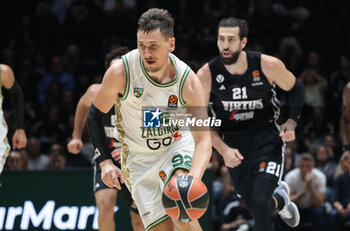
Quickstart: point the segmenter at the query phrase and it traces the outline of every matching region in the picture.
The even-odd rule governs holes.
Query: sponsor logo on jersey
[[[178,97],[175,95],[171,95],[170,97],[169,95],[168,104],[168,108],[171,109],[176,109],[178,104]]]
[[[222,84],[219,89],[220,90],[226,90],[226,87]]]
[[[168,126],[166,127],[153,128],[151,127],[142,128],[142,138],[157,137],[168,135],[173,133],[179,130],[179,127],[177,126]]]
[[[224,80],[224,76],[221,74],[220,74],[216,76],[216,80],[218,83],[222,83]]]
[[[223,105],[225,111],[231,112],[235,110],[241,111],[242,110],[248,110],[263,109],[264,107],[262,99],[257,99],[259,100],[241,101],[221,101]]]
[[[134,88],[134,95],[138,98],[142,96],[143,92],[143,88],[135,87]]]
[[[110,144],[107,146],[110,148],[121,148],[122,146],[122,144],[115,139],[113,138],[114,139],[110,139]]]
[[[181,139],[182,137],[182,135],[178,132],[176,132],[172,134],[173,137],[175,142]]]
[[[233,111],[230,116],[229,119],[230,120],[242,121],[252,119],[254,116],[254,111],[241,113],[238,113],[238,111]]]

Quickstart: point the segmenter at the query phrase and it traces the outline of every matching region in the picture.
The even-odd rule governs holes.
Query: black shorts
[[[95,164],[94,167],[94,173],[93,184],[94,193],[104,189],[113,189],[118,190],[115,188],[110,188],[109,186],[105,185],[101,178],[101,169],[99,165],[100,164]],[[121,184],[121,190],[120,190],[123,194],[125,200],[130,209],[134,212],[138,214],[138,211],[136,206],[131,196],[131,194],[125,184]],[[119,167],[120,169],[120,165],[119,164],[115,164]]]
[[[276,185],[281,178],[283,171],[284,152],[285,144],[279,136],[279,132],[276,127],[257,131],[233,132],[224,134],[224,142],[232,148],[237,148],[244,158],[241,164],[234,168],[229,168],[230,174],[236,189],[237,193],[241,194],[241,191],[247,190],[251,185],[253,180],[257,177],[263,177],[276,182]]]

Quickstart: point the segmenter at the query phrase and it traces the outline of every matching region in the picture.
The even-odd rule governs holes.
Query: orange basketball
[[[183,175],[173,178],[165,185],[162,197],[163,206],[168,215],[174,219],[183,222],[188,222],[200,218],[206,211],[208,207],[209,201],[209,194],[207,188],[204,183],[200,180],[189,175]]]

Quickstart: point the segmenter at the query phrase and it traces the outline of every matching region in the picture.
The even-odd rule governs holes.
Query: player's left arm
[[[295,129],[299,120],[304,101],[304,97],[305,93],[304,87],[295,77],[285,66],[282,61],[275,57],[266,55],[261,55],[261,64],[262,70],[267,78],[271,84],[275,84],[284,90],[288,92],[289,115],[287,121],[281,125],[281,130],[280,135],[283,141],[291,141],[295,139]]]
[[[209,128],[201,127],[195,127],[191,127],[192,136],[193,136],[195,144],[195,148],[192,160],[192,165],[189,174],[200,179],[203,175],[210,159],[212,150],[211,137]],[[203,120],[208,119],[207,106],[205,103],[205,97],[202,85],[195,73],[191,71],[186,80],[183,89],[183,97],[186,104],[187,111],[191,116],[192,118],[201,119]]]
[[[14,110],[16,122],[16,129],[14,134],[12,138],[12,149],[18,149],[26,147],[27,143],[27,140],[24,128],[24,102],[22,89],[15,79],[14,74],[12,70],[9,66],[1,64],[1,84],[9,93]]]

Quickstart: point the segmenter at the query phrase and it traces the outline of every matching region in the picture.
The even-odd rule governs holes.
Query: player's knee
[[[144,230],[144,226],[142,221],[139,215],[139,214],[136,213],[132,211],[130,213],[131,216],[132,226],[135,231]]]
[[[180,230],[188,230],[189,228],[189,223],[177,222],[176,223],[176,227]]]
[[[113,201],[106,200],[102,200],[97,202],[97,206],[99,211],[99,214],[102,216],[107,216],[112,215],[113,217],[114,211],[115,203],[111,202]]]
[[[199,224],[198,220],[196,220],[189,222],[183,222],[175,221],[173,220],[178,230],[185,231],[191,231],[193,230],[200,231],[202,230]]]

